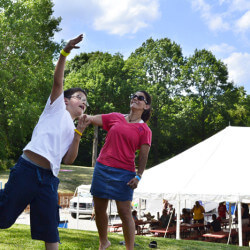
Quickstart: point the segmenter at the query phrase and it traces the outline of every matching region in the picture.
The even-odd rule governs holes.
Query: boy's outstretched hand
[[[88,115],[85,114],[81,115],[78,119],[78,121],[77,130],[81,132],[82,133],[85,129],[85,128],[89,126],[90,122],[89,118],[88,120],[87,117],[87,116]]]
[[[64,49],[64,51],[67,53],[71,53],[69,52],[73,49],[77,49],[81,47],[77,46],[76,45],[83,40],[83,34],[82,34],[77,37],[69,41],[66,45]]]

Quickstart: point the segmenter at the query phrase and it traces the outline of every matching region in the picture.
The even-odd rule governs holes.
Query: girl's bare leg
[[[107,213],[108,199],[104,199],[96,197],[93,197],[94,201],[95,213],[95,217],[96,225],[98,230],[99,236],[99,250],[103,250],[109,247],[111,244],[108,239],[108,217]]]
[[[123,232],[125,240],[127,250],[131,250],[134,249],[135,233],[135,224],[132,216],[131,205],[131,201],[116,201],[117,206],[119,215],[122,221],[123,227]]]

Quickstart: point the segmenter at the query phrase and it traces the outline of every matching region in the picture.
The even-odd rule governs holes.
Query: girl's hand
[[[134,177],[134,178],[130,180],[130,181],[126,184],[130,186],[130,188],[135,189],[137,188],[139,181],[138,179]]]

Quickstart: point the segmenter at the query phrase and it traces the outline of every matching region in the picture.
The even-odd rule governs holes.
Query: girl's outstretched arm
[[[87,120],[89,120],[91,124],[102,127],[103,124],[102,119],[102,115],[94,115],[96,116],[87,115]]]

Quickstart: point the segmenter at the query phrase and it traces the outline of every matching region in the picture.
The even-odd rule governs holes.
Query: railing
[[[73,197],[74,193],[58,193],[58,205],[62,207],[60,208],[69,208],[70,204],[70,201]]]

